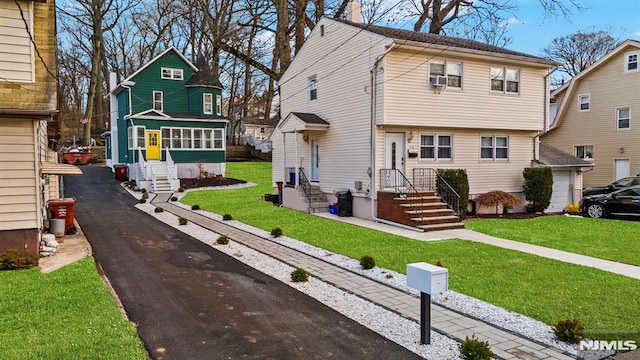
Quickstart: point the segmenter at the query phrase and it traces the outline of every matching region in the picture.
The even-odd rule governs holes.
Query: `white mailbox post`
[[[407,286],[420,291],[421,295],[421,344],[430,344],[430,317],[431,294],[448,290],[448,269],[426,263],[413,263],[407,265]]]

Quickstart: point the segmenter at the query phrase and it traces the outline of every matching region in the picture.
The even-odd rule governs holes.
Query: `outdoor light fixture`
[[[621,154],[624,153],[625,149],[624,150],[624,146],[620,146],[618,149]]]

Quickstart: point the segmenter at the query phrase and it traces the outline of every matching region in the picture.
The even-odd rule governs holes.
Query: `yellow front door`
[[[160,131],[147,131],[146,136],[146,140],[147,160],[160,160]]]

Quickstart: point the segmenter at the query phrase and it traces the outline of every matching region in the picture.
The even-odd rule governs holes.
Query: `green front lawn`
[[[148,359],[148,355],[131,323],[124,320],[110,293],[100,278],[92,258],[87,258],[49,274],[43,274],[36,268],[27,270],[7,271],[0,271],[0,359]]]
[[[640,221],[634,221],[607,219],[597,219],[561,216],[545,216],[531,219],[493,219],[468,221],[464,224],[466,228],[493,236],[566,251],[589,256],[625,263],[640,266]]]
[[[365,254],[373,256],[378,266],[405,273],[407,263],[422,262],[434,263],[439,259],[450,271],[449,285],[451,289],[551,324],[563,319],[576,317],[584,322],[589,335],[597,338],[616,337],[619,332],[628,332],[625,338],[640,340],[640,303],[636,300],[640,291],[640,281],[614,274],[474,242],[454,239],[444,241],[422,242],[326,219],[289,209],[276,207],[259,199],[263,194],[272,192],[270,163],[228,163],[228,177],[239,178],[260,184],[256,187],[244,189],[200,191],[190,192],[181,201],[189,205],[198,204],[204,209],[220,214],[230,213],[236,220],[270,231],[274,226],[280,226],[286,235],[317,246],[358,259]]]

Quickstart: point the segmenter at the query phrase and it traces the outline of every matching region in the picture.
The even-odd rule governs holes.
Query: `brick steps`
[[[431,231],[460,228],[464,227],[456,213],[441,198],[432,192],[424,192],[419,194],[419,196],[403,196],[396,193],[378,192],[378,217],[405,225],[419,228],[425,231]]]

